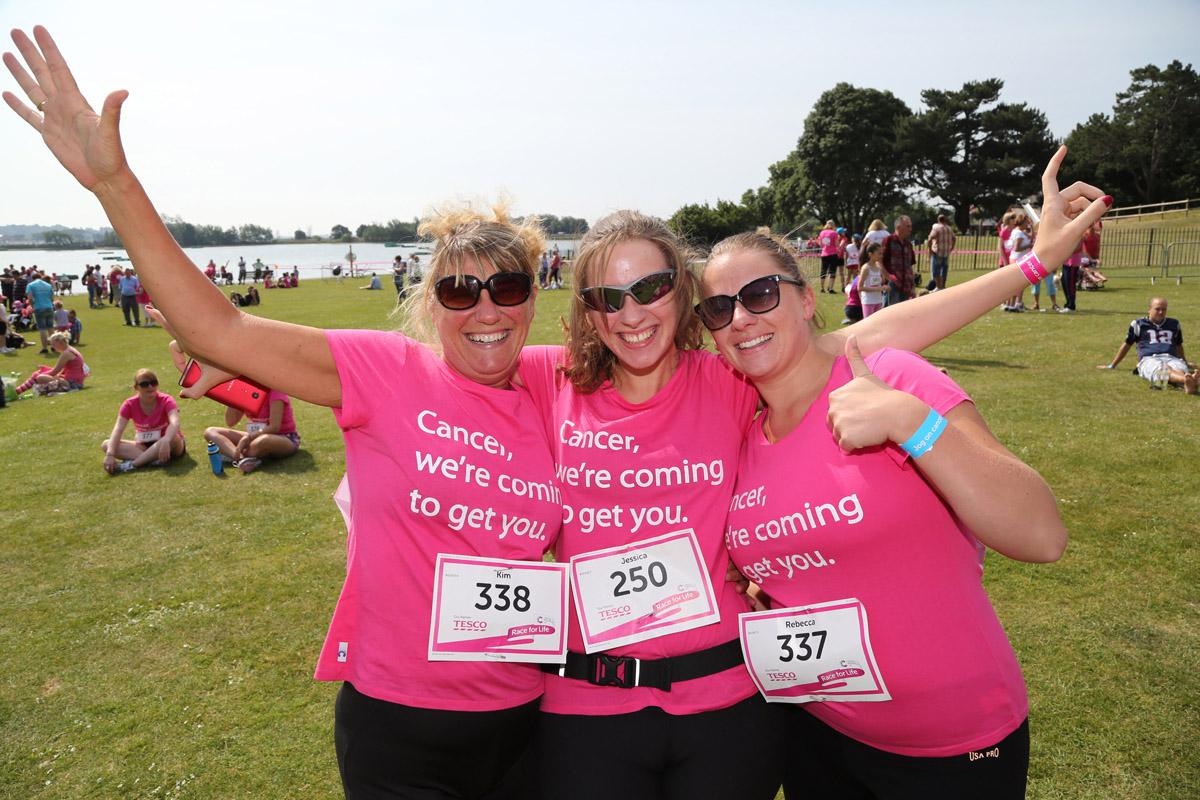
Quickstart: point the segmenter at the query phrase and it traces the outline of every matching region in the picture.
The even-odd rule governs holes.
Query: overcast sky
[[[922,88],[956,88],[966,80],[1001,77],[1004,100],[1029,103],[1047,113],[1052,132],[1062,137],[1091,113],[1110,110],[1116,92],[1129,85],[1129,69],[1149,63],[1200,62],[1200,3],[1190,0],[1007,3],[982,6],[962,2],[858,3],[593,1],[589,3],[452,0],[436,2],[329,2],[0,0],[3,29],[45,24],[55,36],[85,93],[97,109],[108,90],[129,89],[122,122],[127,155],[160,211],[202,224],[265,224],[288,236],[296,227],[327,235],[329,227],[411,217],[447,200],[511,196],[518,210],[595,218],[615,208],[631,207],[666,216],[684,203],[733,199],[766,181],[768,165],[792,150],[814,99],[840,81],[891,91],[917,110]],[[55,163],[30,128],[0,105],[0,224],[34,223],[92,227],[107,224],[96,202]],[[18,90],[5,71],[4,87]]]

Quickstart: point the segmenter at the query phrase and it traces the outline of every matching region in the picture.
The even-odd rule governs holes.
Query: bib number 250
[[[646,566],[639,565],[631,567],[628,571],[618,570],[612,572],[609,577],[615,581],[612,594],[616,597],[628,595],[632,592],[639,593],[644,591],[651,585],[657,588],[663,587],[667,581],[667,569],[661,561],[655,561]],[[626,588],[627,583],[630,588]]]
[[[526,612],[531,608],[530,590],[529,586],[500,583],[477,582],[475,586],[479,591],[479,599],[474,605],[475,609],[484,610],[493,609],[497,611],[505,611],[511,608],[519,612]],[[491,596],[493,589],[496,593],[495,597]],[[511,588],[513,597],[508,596]]]

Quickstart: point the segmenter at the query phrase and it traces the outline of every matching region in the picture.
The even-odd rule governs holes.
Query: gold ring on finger
[[[36,108],[39,113],[43,111],[44,107],[48,101],[48,99],[44,99],[36,104]]]

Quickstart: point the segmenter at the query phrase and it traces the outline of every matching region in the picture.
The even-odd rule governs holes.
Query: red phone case
[[[270,390],[244,377],[239,377],[218,385],[207,391],[205,396],[218,402],[237,409],[252,417],[262,418]],[[195,384],[200,379],[201,367],[193,359],[188,362],[179,382],[180,386],[187,388]]]

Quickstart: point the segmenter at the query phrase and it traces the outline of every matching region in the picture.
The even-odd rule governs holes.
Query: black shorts
[[[992,746],[950,757],[919,757],[900,755],[870,747],[836,731],[802,709],[791,708],[793,723],[784,779],[785,797],[794,800],[913,800],[928,798],[968,798],[972,800],[1024,800],[1026,787],[1029,756],[1028,720]]]
[[[372,698],[357,691],[348,681],[340,689],[335,706],[335,747],[346,800],[485,798],[489,800],[515,800],[534,796],[535,758],[533,747],[538,701],[513,708],[489,712],[462,712],[410,707]]]
[[[775,798],[782,779],[789,709],[767,703],[757,694],[730,707],[691,715],[672,715],[653,707],[615,716],[542,714],[539,733],[540,751],[541,798],[547,800],[768,800]]]
[[[829,255],[827,256],[821,256],[821,264],[820,275],[822,278],[835,276],[838,265],[838,255]]]

